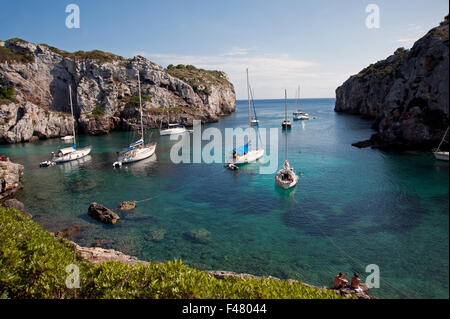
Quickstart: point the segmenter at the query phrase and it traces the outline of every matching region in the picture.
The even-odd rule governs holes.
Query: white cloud
[[[396,40],[395,42],[401,43],[407,47],[412,47],[413,44],[426,33],[426,30],[423,26],[415,24],[411,23],[413,24],[408,24],[405,28],[401,33],[402,38]]]
[[[219,70],[226,72],[235,87],[237,98],[242,99],[247,98],[245,69],[249,68],[250,82],[255,91],[255,98],[259,99],[270,98],[283,98],[284,88],[288,89],[288,93],[291,97],[295,96],[297,85],[301,86],[302,97],[334,97],[334,90],[347,78],[340,74],[337,79],[334,73],[321,70],[322,66],[315,62],[292,57],[286,53],[274,54],[259,54],[256,48],[246,48],[234,47],[226,53],[212,56],[202,55],[185,55],[144,52],[135,52],[135,54],[144,56],[155,62],[165,66],[169,64],[191,64],[204,69]]]

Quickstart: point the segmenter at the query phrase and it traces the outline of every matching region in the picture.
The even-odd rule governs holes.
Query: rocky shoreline
[[[372,128],[377,131],[369,140],[352,144],[357,147],[390,148],[411,150],[416,149],[430,150],[437,147],[442,138],[449,124],[449,19],[447,15],[443,22],[437,27],[429,31],[425,36],[418,40],[410,50],[400,48],[392,55],[386,59],[369,66],[357,74],[352,76],[336,90],[336,98],[335,111],[340,113],[355,114],[365,118],[374,120]]]
[[[74,245],[74,249],[85,259],[93,263],[99,263],[109,261],[115,261],[131,265],[140,264],[147,264],[148,262],[140,260],[133,256],[127,255],[119,251],[112,249],[106,249],[99,247],[83,247],[74,242],[70,242]],[[0,162],[0,166],[3,170],[5,178],[16,185],[13,189],[7,191],[0,194],[0,205],[5,207],[18,209],[26,216],[32,220],[32,216],[26,212],[22,203],[13,198],[17,191],[23,187],[20,183],[20,179],[23,175],[23,165],[8,162]],[[358,299],[375,299],[369,295],[369,289],[363,285],[363,292],[356,292],[353,290],[344,288],[337,290],[327,287],[320,287],[314,286],[304,283],[301,284],[311,288],[334,291],[337,294],[347,297],[354,297]],[[213,270],[206,271],[218,279],[224,279],[229,277],[248,278],[253,278],[255,279],[262,278],[274,280],[282,280],[278,278],[270,276],[264,277],[247,274],[224,271]],[[79,230],[79,226],[73,226],[56,233],[55,236],[62,237],[68,237],[70,234]],[[14,205],[8,204],[8,201],[13,201]],[[299,282],[296,280],[288,280],[294,282]],[[102,206],[97,204],[93,206]]]
[[[235,89],[224,72],[198,69],[190,65],[181,65],[164,68],[140,56],[126,58],[109,53],[96,50],[88,52],[80,51],[71,53],[43,44],[35,44],[19,39],[6,40],[4,49],[9,51],[9,55],[0,59],[0,143],[16,143],[72,135],[72,121],[70,110],[68,86],[72,89],[73,103],[77,129],[79,133],[94,135],[103,135],[112,131],[137,130],[139,126],[139,105],[137,75],[140,74],[143,110],[143,123],[145,129],[156,128],[167,125],[169,112],[171,122],[179,122],[188,126],[192,125],[194,118],[203,122],[217,122],[221,116],[233,113],[236,107]]]

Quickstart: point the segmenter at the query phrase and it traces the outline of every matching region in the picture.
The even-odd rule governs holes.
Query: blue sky
[[[208,69],[220,69],[226,72],[235,86],[238,98],[246,98],[245,68],[249,66],[251,82],[257,99],[270,98],[283,98],[283,90],[287,87],[290,97],[295,97],[296,88],[300,84],[302,98],[334,97],[334,90],[350,76],[368,65],[386,57],[402,46],[408,48],[431,28],[439,24],[449,12],[448,1],[440,0],[418,0],[372,1],[350,0],[341,1],[309,0],[281,0],[277,1],[247,0],[208,1],[204,0],[168,1],[131,0],[127,1],[86,0],[2,1],[0,8],[0,40],[18,37],[36,43],[45,43],[69,51],[98,49],[129,57],[140,54],[163,66],[180,63],[191,64]],[[79,29],[68,29],[65,25],[66,16],[65,7],[72,2],[80,7],[81,25]],[[365,24],[367,15],[366,6],[372,3],[380,7],[380,29],[368,29]]]

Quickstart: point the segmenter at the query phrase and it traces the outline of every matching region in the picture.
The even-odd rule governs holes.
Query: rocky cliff
[[[388,147],[414,149],[429,149],[437,147],[444,134],[449,121],[449,23],[448,16],[439,26],[429,31],[425,36],[418,40],[410,50],[400,48],[391,56],[386,59],[371,65],[356,75],[351,76],[345,83],[336,90],[336,98],[335,111],[340,112],[360,115],[374,120],[373,128],[378,132],[369,139],[371,140],[353,144],[357,146],[368,146],[384,148]]]
[[[198,69],[192,66],[177,65],[166,69],[140,56],[129,59],[112,54],[96,50],[88,52],[80,51],[71,53],[43,44],[36,45],[20,39],[9,39],[0,50],[0,143],[13,143],[69,135],[71,131],[72,120],[70,116],[70,110],[68,85],[70,85],[73,93],[74,112],[78,131],[95,135],[105,134],[112,130],[132,130],[138,128],[139,118],[139,108],[137,74],[140,73],[144,116],[144,127],[149,128],[159,127],[167,122],[167,110],[169,110],[171,121],[180,121],[187,125],[192,124],[193,119],[199,119],[205,122],[217,121],[221,116],[235,111],[235,94],[233,86],[223,72]]]

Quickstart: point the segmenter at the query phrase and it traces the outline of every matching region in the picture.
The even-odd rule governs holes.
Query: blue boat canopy
[[[237,155],[242,156],[240,155],[244,155],[244,154],[249,152],[249,144],[245,144],[244,146],[238,148],[234,148],[233,151],[236,151]]]
[[[132,149],[137,146],[143,144],[143,140],[142,138],[137,141],[131,144],[130,143],[129,149]]]

